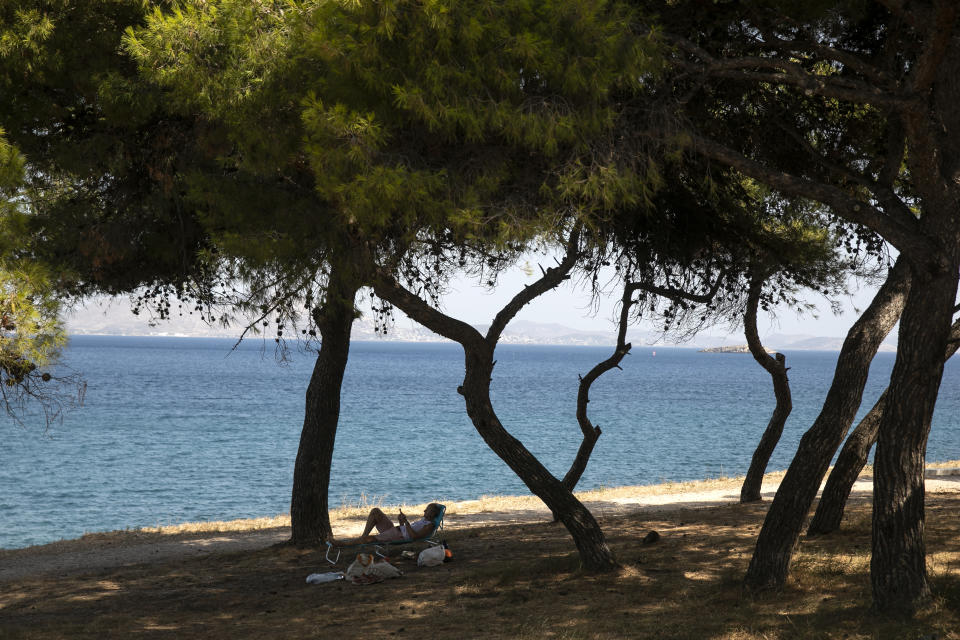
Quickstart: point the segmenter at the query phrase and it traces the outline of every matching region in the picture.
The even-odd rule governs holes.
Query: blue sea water
[[[65,357],[88,381],[85,403],[50,428],[5,426],[0,461],[0,548],[18,548],[97,531],[182,522],[264,516],[287,512],[306,389],[315,354],[295,353],[283,364],[258,342],[245,342],[233,351],[234,341],[223,339],[74,336]],[[359,342],[352,344],[332,472],[331,503],[355,503],[363,493],[388,503],[469,499],[485,494],[522,494],[528,491],[504,463],[487,448],[465,415],[463,400],[455,391],[463,376],[463,352],[454,344]],[[748,355],[706,354],[683,348],[635,348],[620,370],[609,371],[592,387],[590,416],[604,430],[579,488],[679,481],[745,473],[754,447],[775,405],[769,377]],[[493,384],[493,402],[505,426],[559,476],[565,472],[581,441],[574,415],[578,376],[611,354],[610,347],[499,346]],[[784,469],[822,404],[836,362],[836,352],[788,352],[794,408],[768,469]],[[960,459],[960,362],[947,364],[928,448],[929,461]],[[881,353],[873,364],[861,414],[866,412],[886,385],[894,355]]]

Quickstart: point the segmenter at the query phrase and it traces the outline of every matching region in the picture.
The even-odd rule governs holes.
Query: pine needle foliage
[[[0,405],[15,422],[22,423],[29,413],[43,415],[47,425],[59,414],[62,403],[60,394],[68,377],[51,368],[56,365],[67,338],[60,316],[61,304],[44,265],[31,260],[25,255],[21,243],[25,233],[26,222],[20,190],[23,184],[25,162],[21,154],[6,141],[0,128]]]
[[[401,271],[432,291],[457,267],[488,269],[535,237],[558,234],[572,214],[628,198],[640,187],[635,176],[594,162],[594,138],[612,136],[618,120],[616,94],[635,90],[658,71],[658,55],[651,39],[631,33],[634,10],[617,2],[350,2],[320,1],[255,3],[223,0],[186,2],[147,14],[143,27],[128,28],[122,44],[145,80],[162,90],[164,106],[183,119],[203,123],[194,132],[195,156],[177,173],[187,199],[210,234],[217,259],[228,258],[232,275],[252,291],[254,282],[276,281],[278,288],[247,300],[255,309],[274,308],[276,300],[300,297],[300,303],[322,299],[326,266],[359,260]],[[565,178],[573,171],[584,180]]]

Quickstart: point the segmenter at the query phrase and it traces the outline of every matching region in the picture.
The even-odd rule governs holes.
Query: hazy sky
[[[598,310],[590,309],[590,294],[568,282],[557,289],[539,297],[521,311],[517,318],[538,322],[552,322],[583,330],[608,331],[614,329],[613,316],[619,292],[602,301]],[[824,336],[843,336],[874,296],[876,288],[866,287],[857,290],[850,296],[841,300],[842,312],[839,316],[833,314],[823,296],[811,293],[806,300],[818,306],[817,317],[808,313],[801,316],[789,308],[779,308],[773,321],[762,313],[759,320],[761,336],[776,333]],[[496,312],[525,284],[531,283],[539,274],[535,260],[531,260],[535,273],[528,275],[518,267],[501,276],[496,289],[489,291],[467,280],[458,280],[445,303],[445,310],[450,314],[474,324],[489,324]],[[725,329],[717,328],[708,332],[716,335],[724,333]],[[540,258],[540,263],[547,267],[552,261]],[[851,289],[856,288],[856,283],[851,282]]]
[[[589,292],[568,281],[555,290],[538,297],[518,314],[517,319],[543,323],[556,323],[580,330],[607,332],[615,331],[614,314],[619,292],[601,300],[598,308],[592,309]],[[534,256],[526,263],[533,269],[528,273],[520,265],[501,275],[496,288],[491,291],[475,284],[474,280],[460,279],[453,282],[450,293],[444,300],[444,311],[471,324],[489,324],[498,310],[526,284],[533,282],[539,274],[538,262],[545,267],[554,263],[551,257]],[[821,295],[810,294],[808,300],[819,307],[817,313],[800,315],[788,308],[778,309],[774,320],[761,313],[759,331],[762,336],[778,333],[833,337],[844,336],[849,328],[873,297],[875,289],[865,287],[842,301],[842,315],[834,315]],[[103,309],[92,307],[75,312],[68,322],[68,330],[82,330],[103,315]],[[733,343],[742,339],[742,328],[716,327],[706,331],[706,335],[721,336],[729,334]],[[124,299],[113,301],[111,315],[136,323]],[[165,331],[190,334],[191,330],[174,319],[160,328]],[[405,326],[413,323],[397,313],[397,322]],[[639,330],[655,330],[653,326],[640,324]]]

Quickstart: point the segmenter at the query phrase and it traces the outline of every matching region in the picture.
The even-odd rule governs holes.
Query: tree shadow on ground
[[[417,568],[415,560],[399,557],[393,561],[406,574],[401,578],[363,587],[345,583],[305,584],[306,574],[329,570],[321,549],[300,549],[281,545],[254,552],[222,554],[67,577],[25,580],[5,584],[0,597],[0,638],[126,638],[131,636],[231,638],[264,637],[305,638],[329,637],[690,638],[870,638],[935,636],[942,639],[958,638],[960,591],[960,497],[935,496],[929,501],[927,529],[932,581],[938,597],[913,623],[903,624],[880,619],[869,612],[869,512],[863,504],[851,507],[841,532],[800,542],[791,579],[782,591],[757,595],[746,594],[740,585],[767,503],[603,517],[601,523],[623,568],[607,575],[582,574],[570,538],[561,525],[545,522],[445,531],[455,559],[439,567]],[[652,529],[661,534],[658,542],[643,545],[642,539]]]

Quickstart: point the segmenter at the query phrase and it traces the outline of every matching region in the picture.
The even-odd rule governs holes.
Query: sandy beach
[[[290,534],[288,526],[245,528],[241,525],[224,526],[222,530],[168,533],[163,531],[137,530],[89,534],[81,538],[21,549],[0,551],[0,582],[26,578],[49,577],[61,578],[80,573],[181,559],[196,556],[260,549],[285,542]],[[685,509],[700,509],[738,503],[741,478],[711,480],[691,483],[611,488],[577,495],[598,518],[642,512],[664,512]],[[537,498],[508,496],[486,496],[477,500],[447,503],[446,529],[461,530],[495,524],[526,524],[549,521],[550,513]],[[927,471],[926,488],[928,495],[943,493],[960,493],[960,468],[944,467]],[[337,536],[357,535],[362,531],[363,519],[357,514],[347,517],[338,517],[335,511],[331,521]],[[870,501],[873,477],[865,473],[859,478],[849,500],[862,503]],[[783,473],[766,475],[762,493],[765,501],[772,500]],[[410,513],[415,506],[403,506]],[[388,513],[395,509],[383,506]]]

